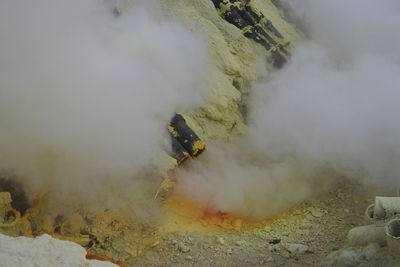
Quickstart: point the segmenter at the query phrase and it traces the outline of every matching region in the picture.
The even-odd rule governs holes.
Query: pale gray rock
[[[379,245],[375,243],[371,243],[363,249],[361,256],[363,256],[367,261],[371,261],[375,259],[376,257],[376,255],[380,249],[380,247]]]
[[[85,258],[86,252],[84,248],[75,243],[56,239],[46,234],[35,238],[19,237],[11,237],[0,234],[0,267],[6,267],[13,266],[13,267],[48,266],[75,266],[98,267],[119,267],[111,262],[106,262],[94,260],[88,260]]]
[[[385,246],[386,244],[386,239],[384,229],[384,227],[382,227],[374,225],[369,225],[365,226],[362,226],[351,229],[348,234],[348,244],[353,247],[358,246],[366,246],[372,243],[376,243],[381,246]]]
[[[288,243],[286,247],[288,251],[292,254],[303,254],[307,251],[309,247],[307,245],[292,243]]]

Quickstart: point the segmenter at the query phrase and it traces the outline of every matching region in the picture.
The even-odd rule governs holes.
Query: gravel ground
[[[364,244],[363,247],[349,247],[346,234],[353,228],[371,223],[364,218],[364,212],[367,206],[371,204],[377,192],[370,188],[366,188],[355,182],[341,181],[334,190],[303,202],[271,219],[260,221],[248,221],[226,215],[217,216],[208,214],[188,201],[173,195],[162,203],[163,214],[157,222],[141,222],[133,217],[129,209],[121,207],[117,210],[109,210],[89,212],[81,208],[69,213],[61,213],[62,207],[48,199],[15,223],[11,222],[15,227],[0,228],[9,230],[9,235],[37,236],[47,233],[57,238],[72,241],[81,245],[96,259],[103,257],[123,266],[310,266],[399,266],[400,259],[391,256],[387,247],[381,242]]]
[[[354,182],[342,182],[337,189],[323,196],[305,201],[292,209],[270,220],[248,225],[244,224],[240,231],[219,229],[211,233],[190,231],[181,230],[167,233],[162,238],[159,244],[133,260],[129,261],[129,266],[278,266],[307,266],[311,265],[328,266],[400,266],[397,260],[391,256],[387,248],[374,244],[364,248],[360,247],[350,248],[346,246],[347,233],[352,228],[366,224],[364,217],[365,208],[372,202],[375,195],[374,190],[367,189]]]

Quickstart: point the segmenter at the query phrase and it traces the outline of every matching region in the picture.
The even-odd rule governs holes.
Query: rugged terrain
[[[329,194],[308,200],[269,220],[263,221],[245,221],[236,230],[228,225],[224,227],[223,220],[204,218],[199,212],[198,217],[187,218],[188,214],[183,212],[174,218],[174,222],[167,222],[163,235],[159,243],[141,256],[129,262],[134,265],[163,266],[184,266],[188,265],[205,266],[307,266],[312,265],[331,266],[328,261],[324,262],[325,258],[331,253],[339,250],[346,246],[348,231],[354,227],[369,224],[364,217],[365,208],[373,202],[374,190],[365,188],[356,183],[342,181],[336,190],[329,192]],[[387,247],[379,247],[369,251],[363,247],[352,248],[357,256],[342,256],[332,266],[386,266],[398,266],[398,261],[389,254]],[[179,208],[172,212],[180,213]]]

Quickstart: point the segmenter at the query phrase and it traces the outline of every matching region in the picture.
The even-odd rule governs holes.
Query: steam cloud
[[[76,196],[90,203],[117,197],[122,197],[137,203],[143,200],[147,188],[159,180],[159,176],[147,177],[145,167],[160,162],[160,138],[175,110],[191,108],[202,103],[201,91],[204,87],[207,52],[204,36],[189,31],[181,24],[162,17],[160,11],[152,7],[145,1],[135,3],[117,18],[112,11],[112,6],[101,1],[59,0],[18,1],[6,0],[0,2],[0,107],[0,157],[1,167],[15,172],[32,191],[45,188],[71,200]]]
[[[145,1],[138,2],[116,19],[111,10],[111,6],[95,0],[46,0],[30,1],[1,0],[0,8],[0,161],[3,168],[15,171],[33,191],[45,187],[61,195],[77,196],[89,203],[118,196],[143,205],[150,203],[144,194],[158,177],[149,176],[145,167],[160,162],[159,142],[166,123],[177,109],[191,108],[202,103],[202,88],[206,88],[206,45],[202,36],[187,30],[180,24],[165,18]],[[176,190],[212,208],[243,215],[264,218],[276,213],[313,194],[327,189],[334,180],[342,175],[363,179],[367,183],[387,187],[398,186],[400,151],[400,54],[399,50],[400,4],[397,0],[353,0],[349,1],[307,0],[303,1],[287,0],[293,11],[291,15],[307,29],[308,40],[296,46],[291,60],[284,69],[273,74],[268,81],[254,85],[250,102],[249,135],[233,143],[209,145],[207,152],[180,171],[181,180]]]
[[[397,46],[400,42],[400,2],[395,0],[375,1],[364,0],[340,1],[318,0],[296,1],[286,1],[292,8],[292,17],[307,29],[308,40],[296,46],[290,62],[281,71],[274,73],[268,81],[255,85],[249,105],[251,112],[248,138],[237,144],[230,144],[230,148],[213,148],[208,150],[201,160],[182,172],[183,179],[179,186],[182,193],[216,209],[261,218],[269,216],[313,194],[323,191],[341,175],[359,179],[367,183],[386,189],[399,186],[400,163],[400,51]]]

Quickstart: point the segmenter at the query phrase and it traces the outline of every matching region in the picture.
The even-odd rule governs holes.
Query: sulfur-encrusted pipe
[[[370,223],[374,223],[375,219],[374,212],[375,208],[375,204],[372,204],[368,206],[365,211],[364,218],[366,222],[370,224]]]
[[[393,256],[399,256],[400,254],[400,219],[393,219],[386,225],[385,229],[387,244]]]
[[[375,199],[375,203],[374,216],[377,220],[384,221],[391,219],[397,215],[400,215],[400,197],[376,197]]]
[[[189,156],[195,157],[202,153],[205,149],[205,144],[187,124],[183,116],[179,114],[175,114],[168,126],[168,129],[170,133],[172,138],[177,140],[182,147],[191,155]]]

